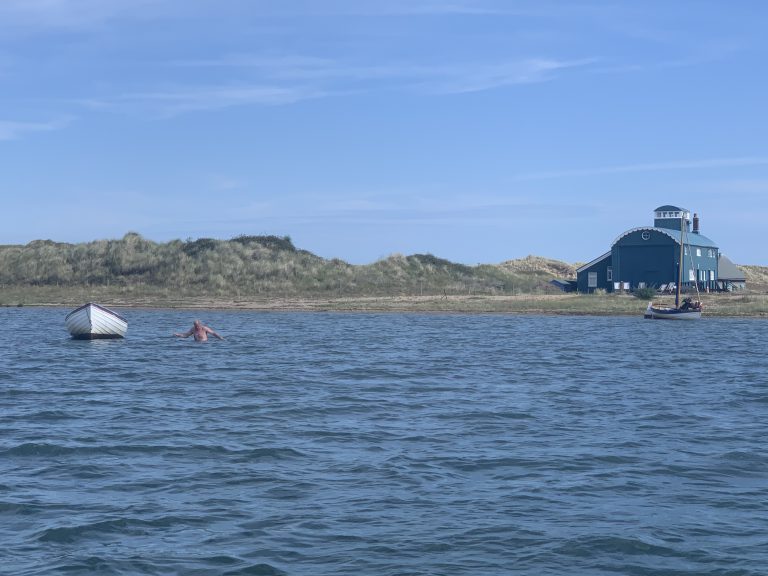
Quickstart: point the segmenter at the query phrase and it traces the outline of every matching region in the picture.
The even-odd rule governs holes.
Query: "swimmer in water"
[[[199,342],[204,342],[208,339],[207,335],[210,334],[221,340],[225,339],[211,328],[202,324],[199,320],[195,320],[191,329],[184,333],[173,333],[177,337],[186,338],[193,335],[195,340]]]

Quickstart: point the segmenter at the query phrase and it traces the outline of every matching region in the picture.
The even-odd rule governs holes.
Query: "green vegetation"
[[[121,239],[72,244],[38,240],[25,245],[0,245],[0,306],[45,305],[78,305],[91,300],[113,305],[177,307],[212,307],[304,310],[494,312],[562,314],[641,314],[646,305],[630,294],[564,294],[548,284],[550,279],[575,277],[574,265],[533,256],[492,265],[466,266],[427,254],[393,255],[368,265],[352,265],[338,259],[326,259],[295,247],[289,237],[265,236],[239,236],[230,240],[203,238],[156,243],[130,232]],[[768,282],[768,268],[744,266],[751,292],[745,293],[702,295],[707,316],[768,316]],[[647,298],[652,291],[638,291],[640,297]]]
[[[639,288],[635,290],[634,295],[637,298],[643,300],[650,300],[656,297],[657,292],[655,288],[649,287],[645,287],[643,288]]]
[[[79,288],[106,288],[122,294],[164,292],[183,296],[203,294],[210,297],[313,297],[427,295],[497,295],[522,293],[546,293],[554,290],[547,283],[552,278],[551,261],[533,258],[497,265],[468,266],[454,263],[429,254],[393,255],[369,265],[352,265],[337,259],[325,259],[295,247],[289,237],[265,236],[239,236],[230,240],[203,238],[156,243],[132,232],[117,240],[102,240],[79,244],[56,243],[50,240],[37,240],[23,246],[0,246],[0,289],[57,287],[75,291]],[[561,268],[569,265],[557,263]]]
[[[764,266],[759,266],[749,265],[747,266],[740,266],[745,275],[747,285],[751,291],[768,292],[768,267]]]

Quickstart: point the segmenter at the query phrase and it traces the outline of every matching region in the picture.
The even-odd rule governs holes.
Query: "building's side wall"
[[[601,260],[577,273],[577,289],[579,293],[589,293],[593,292],[597,289],[612,291],[613,282],[608,280],[608,269],[611,268],[611,258],[609,257]],[[595,274],[596,283],[596,287],[589,286],[589,279],[590,273]]]
[[[613,277],[615,281],[629,283],[632,291],[643,285],[657,288],[663,285],[678,282],[678,265],[680,254],[680,246],[673,238],[661,232],[638,230],[622,238],[612,246]],[[718,270],[718,249],[714,247],[695,246],[696,235],[690,235],[687,240],[691,245],[685,247],[682,286],[693,286],[696,282],[701,290],[717,288]]]
[[[678,207],[663,206],[663,210],[656,210],[664,216],[656,219],[656,225],[665,224],[664,228],[639,228],[631,230],[620,236],[611,247],[611,252],[603,255],[577,272],[577,288],[580,293],[588,293],[600,289],[610,292],[617,288],[635,290],[642,287],[658,288],[680,281],[679,274],[681,220],[670,216],[681,211]],[[698,286],[699,290],[712,290],[723,289],[723,285],[719,283],[719,251],[712,240],[698,233],[690,232],[687,227],[682,235],[686,244],[683,259],[681,286],[685,289]]]
[[[695,245],[696,235],[691,235],[687,239],[691,244],[684,260],[684,284],[694,285],[690,280],[690,271],[693,271],[693,275],[698,285],[700,290],[716,290],[718,287],[718,260],[719,252],[717,248],[709,247],[700,247]]]
[[[677,281],[677,246],[666,247],[662,246],[614,246],[613,251],[613,259],[619,264],[614,269],[614,275],[618,281],[629,283],[632,290],[642,286],[658,288],[665,284]]]
[[[636,289],[642,284],[648,287],[659,287],[665,284],[677,281],[677,264],[679,257],[679,245],[672,237],[657,231],[636,231],[620,239],[612,248],[613,274],[615,281],[629,283],[632,290]]]
[[[665,218],[656,218],[654,221],[654,227],[669,229],[674,230],[681,230],[681,218],[673,218],[669,219]],[[686,231],[690,231],[690,226],[686,226]]]

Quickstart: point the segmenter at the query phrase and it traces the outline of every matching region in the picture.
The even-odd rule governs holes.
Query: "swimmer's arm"
[[[207,333],[211,334],[217,338],[221,340],[223,340],[225,339],[214,330],[208,327],[205,328],[205,329]]]

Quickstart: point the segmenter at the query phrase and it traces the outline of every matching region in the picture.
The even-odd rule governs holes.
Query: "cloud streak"
[[[585,67],[595,63],[595,59],[562,60],[551,58],[527,58],[490,63],[476,62],[460,62],[439,65],[386,63],[382,64],[356,65],[327,59],[298,56],[267,56],[243,54],[234,54],[219,58],[174,62],[171,66],[189,68],[214,68],[239,70],[241,74],[255,73],[264,82],[280,86],[279,90],[304,94],[311,92],[313,96],[357,92],[371,92],[382,88],[430,94],[450,94],[480,92],[515,85],[550,81],[566,70]]]
[[[545,180],[572,177],[634,173],[684,170],[718,168],[758,166],[768,166],[768,157],[739,157],[737,158],[718,158],[651,163],[644,163],[593,168],[539,172],[517,175],[512,179],[519,181]]]
[[[162,91],[134,93],[124,95],[108,105],[137,105],[147,106],[168,115],[174,115],[197,111],[215,110],[238,106],[254,105],[269,106],[284,105],[321,97],[325,95],[322,91],[310,88],[253,85],[255,86],[244,86],[194,87]]]
[[[535,58],[525,60],[506,62],[498,64],[462,66],[444,69],[419,85],[424,91],[440,94],[450,94],[480,92],[515,85],[538,83],[553,80],[557,73],[573,68],[583,67],[593,63],[594,59],[586,59],[569,61],[543,58]]]
[[[448,16],[456,15],[467,16],[515,16],[537,14],[528,9],[516,7],[511,9],[507,6],[501,7],[500,3],[477,1],[447,1],[425,0],[403,0],[405,1],[383,3],[379,5],[366,5],[359,2],[349,5],[344,11],[350,14],[371,15],[385,15],[399,16],[403,15]]]
[[[94,27],[112,19],[123,17],[129,13],[137,13],[153,5],[160,6],[160,0],[1,0],[0,5],[0,28],[9,27],[27,29],[54,29],[58,28],[73,29]]]
[[[246,54],[232,54],[223,57],[169,62],[166,66],[172,69],[207,69],[233,70],[228,75],[234,79],[226,84],[203,86],[173,86],[101,97],[78,99],[77,103],[88,108],[130,112],[140,110],[164,116],[172,116],[202,111],[218,110],[239,106],[282,106],[304,101],[343,95],[372,93],[383,90],[432,96],[480,92],[516,85],[552,81],[567,70],[591,65],[591,59],[569,61],[543,58],[522,59],[492,64],[472,63],[459,63],[440,65],[388,64],[355,65],[322,58],[298,56],[269,56]]]
[[[0,141],[8,141],[18,139],[28,134],[38,132],[48,132],[62,129],[68,126],[70,122],[69,118],[47,122],[29,122],[7,121],[0,121]]]

